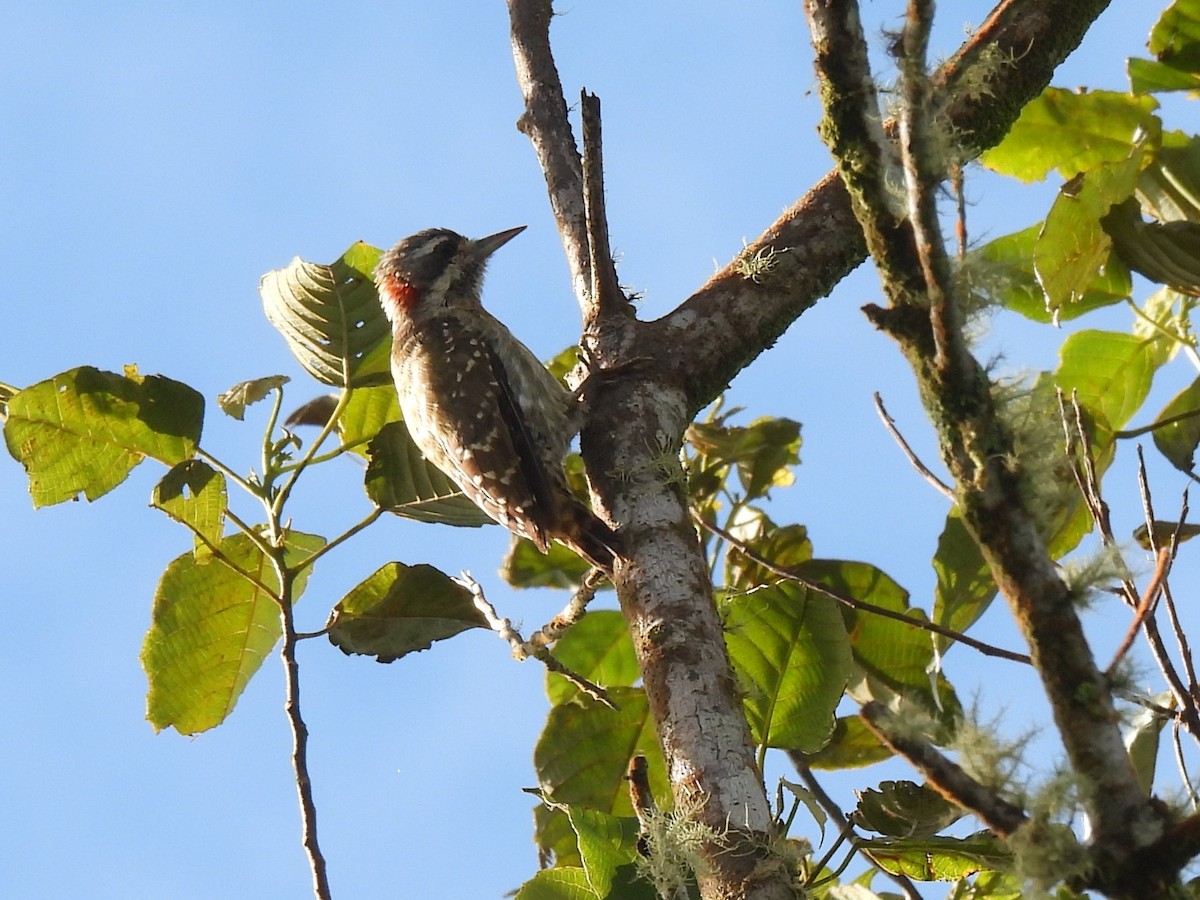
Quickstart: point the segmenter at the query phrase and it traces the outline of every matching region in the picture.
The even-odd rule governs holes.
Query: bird
[[[403,239],[381,256],[373,273],[381,305],[392,326],[391,367],[404,423],[425,458],[449,477],[486,515],[546,553],[553,539],[565,544],[599,569],[611,574],[617,541],[615,532],[570,491],[562,463],[584,416],[580,393],[567,390],[507,327],[482,307],[483,274],[490,256],[526,228],[519,226],[475,240],[445,228],[426,229]]]

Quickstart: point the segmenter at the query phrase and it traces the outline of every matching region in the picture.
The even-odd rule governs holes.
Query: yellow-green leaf
[[[245,687],[282,634],[281,610],[273,594],[281,589],[273,567],[249,536],[237,534],[225,538],[218,547],[221,559],[199,564],[190,552],[169,563],[155,592],[151,627],[144,641],[141,659],[148,678],[147,717],[156,730],[173,727],[182,734],[194,734],[217,726],[230,714]],[[287,536],[286,555],[289,565],[300,561],[325,545],[324,538],[295,532]],[[308,574],[303,572],[294,580],[293,601],[301,595]]]
[[[306,370],[322,383],[344,387],[386,382],[390,375],[390,326],[379,303],[372,272],[382,252],[359,241],[350,247],[342,257],[328,265],[308,262],[296,257],[287,266],[267,273],[260,281],[259,289],[267,318],[284,336],[294,356]]]
[[[16,393],[9,401],[4,433],[8,452],[23,465],[30,479],[30,492],[36,507],[77,499],[80,492],[91,502],[123,482],[131,470],[148,456],[172,466],[192,456],[200,439],[204,408],[203,396],[188,386],[159,375],[141,376],[131,369],[124,376],[86,366],[68,371]]]

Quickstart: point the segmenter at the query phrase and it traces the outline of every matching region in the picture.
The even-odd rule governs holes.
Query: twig
[[[308,766],[307,753],[308,730],[301,711],[299,667],[295,652],[297,637],[295,630],[293,610],[293,593],[294,575],[286,571],[282,548],[273,560],[281,585],[279,604],[283,628],[283,639],[280,654],[285,672],[285,709],[293,737],[292,761],[300,804],[303,836],[302,842],[308,857],[313,880],[314,895],[320,900],[329,900],[332,896],[328,879],[327,866],[319,844],[317,826],[317,813]]]
[[[618,315],[628,304],[619,285],[613,261],[605,207],[600,98],[585,91],[581,91],[582,130],[584,151],[583,160],[583,183],[587,222],[587,233],[592,281],[591,290],[593,307],[587,311],[599,317]]]
[[[964,185],[963,165],[955,164],[950,168],[950,177],[951,189],[956,201],[956,211],[955,228],[958,257],[960,261],[965,259],[968,247],[968,236],[966,216],[966,203]]]
[[[1056,393],[1064,435],[1064,452],[1081,495],[1100,534],[1102,543],[1107,547],[1114,546],[1116,542],[1112,532],[1108,507],[1100,493],[1099,481],[1096,475],[1089,437],[1083,419],[1083,414],[1074,389],[1071,395],[1071,411],[1069,415],[1064,392],[1057,388]]]
[[[1134,618],[1104,673],[1111,679],[1114,675],[1115,669],[1130,649],[1136,636],[1152,609],[1154,603],[1159,595],[1171,566],[1172,552],[1170,548],[1163,548],[1158,551],[1156,568],[1136,608]]]
[[[956,501],[953,490],[936,476],[919,458],[896,427],[894,420],[885,408],[880,394],[877,390],[873,395],[877,413],[880,417],[889,433],[897,443],[910,463],[922,477],[944,496],[952,502]]]
[[[305,559],[291,567],[292,571],[299,572],[311,567],[316,561],[342,543],[371,525],[383,515],[384,510],[377,506],[371,513],[337,537],[331,540],[318,550]]]
[[[1148,646],[1180,709],[1179,720],[1194,738],[1200,739],[1200,712],[1197,708],[1196,699],[1184,684],[1166,649],[1154,617],[1143,618],[1142,624]],[[1143,451],[1140,444],[1137,448],[1139,463],[1139,485],[1143,499],[1144,510],[1148,520],[1148,539],[1153,550],[1158,551],[1157,536],[1153,527],[1153,506],[1145,467]],[[1182,527],[1182,516],[1171,541],[1171,552],[1172,558],[1178,543],[1179,531]]]
[[[581,159],[568,118],[565,97],[549,41],[549,26],[553,14],[551,0],[508,0],[511,40],[517,78],[526,106],[516,125],[531,141],[545,178],[550,203],[569,266],[574,293],[583,308],[588,308],[592,279]]]
[[[802,753],[789,750],[788,755],[805,787],[811,792],[821,807],[832,820],[838,822],[844,834],[848,824],[848,819],[839,806],[815,777],[809,764]],[[853,845],[855,850],[862,854],[890,878],[904,891],[906,900],[922,900],[921,895],[908,877],[900,873],[892,873],[875,862],[870,850],[861,846],[855,841]],[[820,871],[820,866],[815,866],[814,871]]]
[[[879,701],[870,701],[861,708],[860,717],[875,736],[896,753],[906,759],[925,776],[927,782],[952,803],[975,814],[998,836],[1007,837],[1028,820],[1025,811],[997,796],[969,775],[958,765],[945,757],[926,741],[906,733],[894,720],[894,716]]]
[[[593,568],[584,578],[578,589],[574,592],[563,610],[541,628],[530,635],[529,639],[525,642],[525,646],[534,649],[546,647],[560,639],[564,632],[579,620],[594,597],[599,586],[606,576],[601,569]]]
[[[532,656],[542,662],[548,670],[562,676],[588,696],[611,709],[617,708],[604,689],[570,670],[554,657],[545,645],[538,646],[524,640],[518,630],[514,628],[510,620],[499,615],[492,604],[487,600],[482,587],[470,574],[464,571],[453,580],[470,590],[475,607],[482,613],[490,628],[509,644],[513,655],[519,662]]]
[[[758,553],[723,529],[693,513],[693,518],[704,528],[728,542],[731,546],[750,560],[782,578],[793,581],[810,590],[823,594],[852,609],[877,615],[960,642],[990,656],[1031,665],[1031,658],[1027,655],[993,646],[962,633],[933,622],[917,620],[902,613],[861,600],[802,574],[795,569],[781,566]]]
[[[1200,806],[1200,797],[1192,783],[1187,767],[1180,736],[1180,722],[1176,718],[1172,723],[1171,729],[1173,750],[1183,786],[1188,796],[1193,812]]]
[[[937,191],[945,173],[930,136],[931,94],[926,64],[926,55],[933,17],[933,0],[909,0],[907,16],[900,40],[901,102],[898,128],[901,157],[906,183],[906,197],[913,241],[923,278],[932,336],[935,344],[934,363],[936,369],[944,374],[949,366],[960,368],[967,362],[958,307],[954,295],[953,279],[938,216]]]

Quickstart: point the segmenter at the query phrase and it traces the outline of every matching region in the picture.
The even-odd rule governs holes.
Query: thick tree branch
[[[844,61],[829,58],[834,49],[863,43],[851,0],[807,0],[829,120],[821,129],[835,154],[871,251],[883,277],[890,308],[867,308],[869,317],[896,340],[915,371],[924,404],[938,429],[943,459],[954,479],[956,500],[968,527],[1029,644],[1072,768],[1089,785],[1083,800],[1093,823],[1093,863],[1101,884],[1121,876],[1135,851],[1157,840],[1164,823],[1161,814],[1142,793],[1121,739],[1108,680],[1096,665],[1077,616],[1071,591],[1059,576],[1027,501],[1026,475],[1017,464],[1013,437],[996,404],[986,373],[969,352],[955,304],[955,288],[941,237],[934,194],[947,169],[927,138],[929,110],[925,102],[923,56],[928,7],[925,0],[911,0],[901,48],[912,56],[900,59],[904,104],[901,132],[909,222],[897,227],[888,190],[863,173],[888,164],[888,150],[880,147],[875,161],[862,159],[871,142],[830,139],[863,134],[878,113],[860,89],[861,73]],[[829,37],[842,28],[841,38]]]
[[[835,170],[825,177],[732,261],[668,316],[649,324],[639,333],[638,355],[652,356],[675,369],[675,382],[686,386],[688,409],[694,413],[712,401],[738,372],[778,339],[788,326],[866,258],[866,246],[841,179]],[[1110,0],[1004,0],[972,37],[931,79],[931,102],[939,111],[940,126],[952,131],[958,142],[958,162],[966,162],[1001,139],[1027,102],[1038,95]],[[769,258],[770,270],[751,278],[744,260]]]
[[[691,809],[714,837],[703,850],[706,865],[697,874],[703,897],[778,900],[794,897],[787,866],[771,852],[776,826],[755,759],[741,698],[726,650],[705,561],[688,515],[678,443],[690,418],[677,388],[656,378],[663,373],[645,365],[630,377],[603,380],[589,403],[589,418],[579,438],[598,512],[621,527],[622,553],[611,574],[634,644],[649,705],[663,750],[678,808]],[[639,323],[629,315],[612,266],[604,217],[598,103],[584,95],[585,166],[577,178],[573,166],[577,159],[548,42],[549,3],[542,0],[510,0],[514,51],[527,109],[521,123],[537,148],[588,326],[588,349],[601,361],[625,361]],[[574,197],[585,197],[580,223]]]

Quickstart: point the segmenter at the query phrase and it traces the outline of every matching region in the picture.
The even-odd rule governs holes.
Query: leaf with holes
[[[321,382],[339,387],[383,383],[390,378],[390,327],[379,303],[372,272],[382,252],[359,241],[331,265],[322,265],[295,258],[286,267],[269,272],[261,279],[259,289],[267,318],[285,337],[293,354],[305,369]]]
[[[204,408],[203,397],[191,387],[159,375],[143,376],[131,367],[122,375],[85,366],[68,371],[16,393],[9,401],[4,436],[9,451],[27,470],[34,506],[46,506],[77,498],[81,492],[91,502],[116,487],[147,456],[172,466],[192,456],[200,439]]]
[[[195,555],[198,562],[212,557],[211,546],[219,544],[222,536],[227,505],[227,492],[225,476],[201,460],[191,459],[175,465],[156,485],[152,494],[151,505],[161,510],[173,519],[189,527],[195,535]]]

